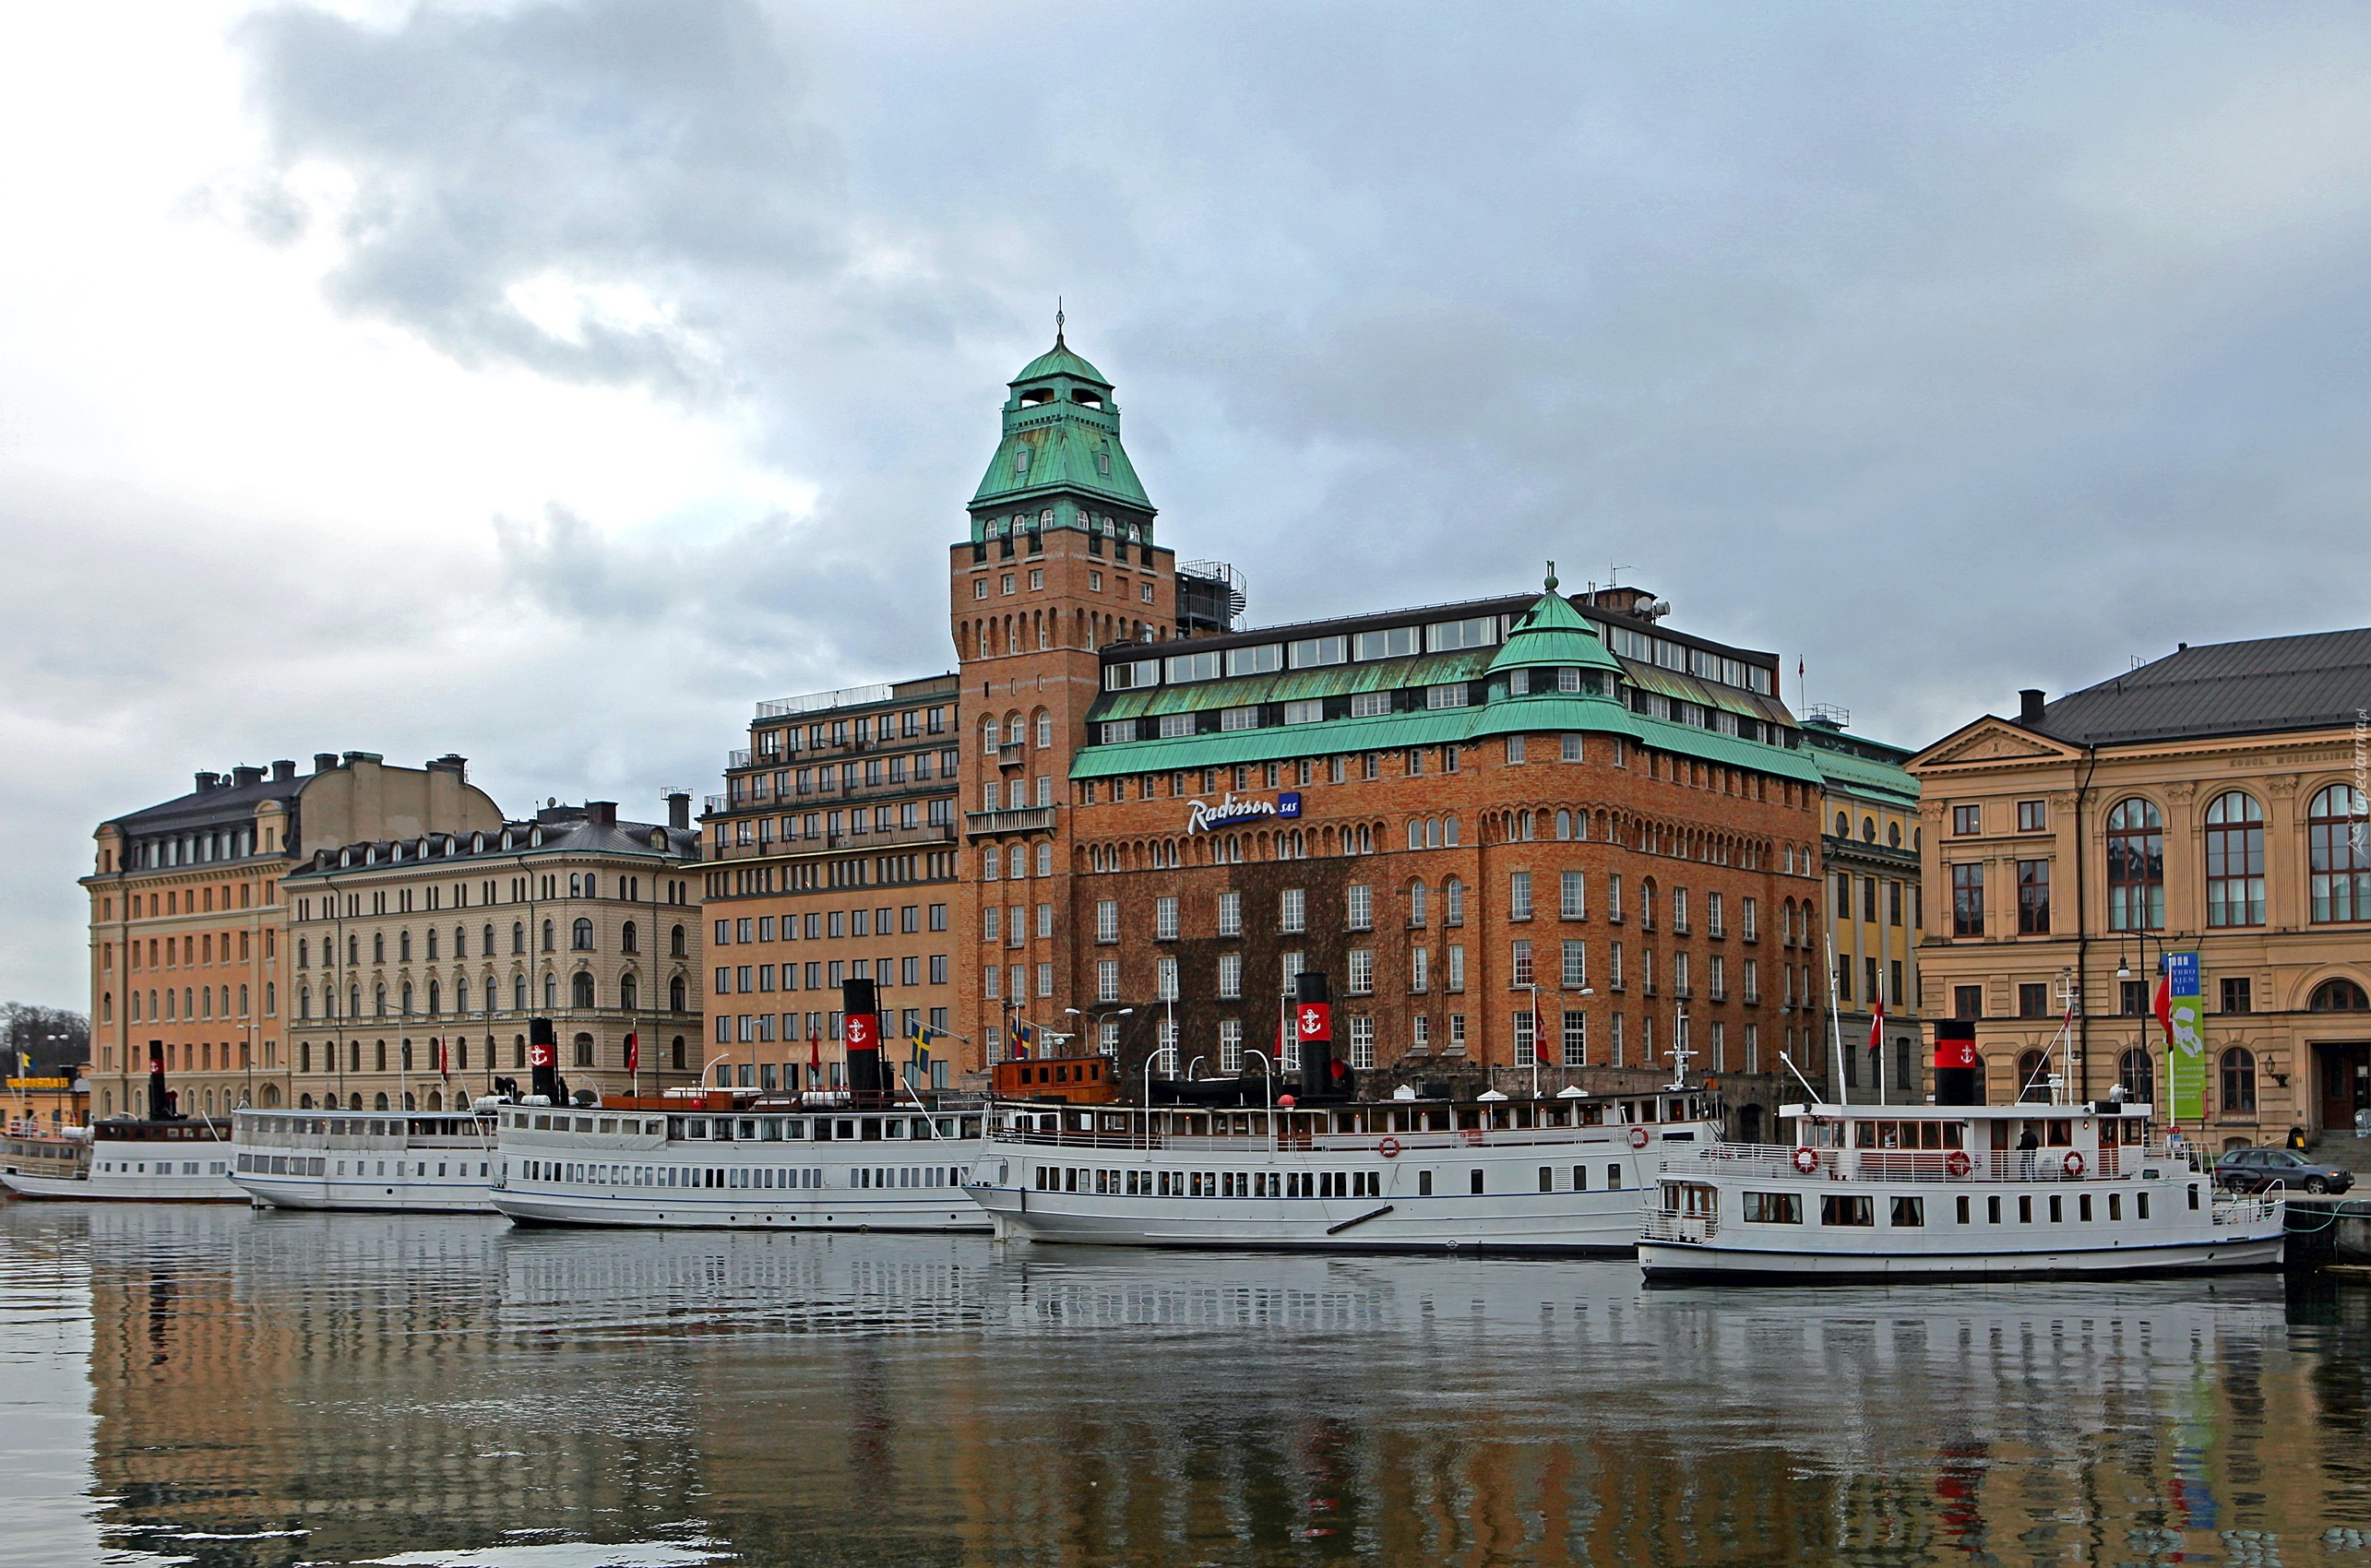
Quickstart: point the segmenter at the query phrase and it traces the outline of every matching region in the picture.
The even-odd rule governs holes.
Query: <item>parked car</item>
[[[2253,1147],[2228,1151],[2218,1159],[2214,1171],[2217,1183],[2232,1191],[2250,1193],[2278,1190],[2339,1194],[2348,1191],[2353,1183],[2353,1174],[2342,1169],[2312,1161],[2305,1156],[2287,1149]]]

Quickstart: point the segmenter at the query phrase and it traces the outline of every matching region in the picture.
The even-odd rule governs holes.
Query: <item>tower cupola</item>
[[[1031,362],[1009,383],[999,445],[969,505],[973,542],[1071,529],[1139,545],[1151,542],[1154,512],[1121,442],[1119,411],[1110,381],[1065,342],[1058,315],[1055,344]]]

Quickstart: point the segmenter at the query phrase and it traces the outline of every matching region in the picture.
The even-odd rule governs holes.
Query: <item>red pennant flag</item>
[[[626,1039],[625,1047],[626,1069],[630,1075],[638,1073],[638,1036],[637,1032],[630,1031]]]
[[[1875,999],[1873,1009],[1873,1020],[1868,1041],[1871,1051],[1881,1050],[1885,1016],[1882,997]]]
[[[442,1037],[438,1037],[435,1043],[437,1068],[440,1079],[449,1082],[449,1063],[448,1042]]]
[[[2170,976],[2161,974],[2152,1003],[2152,1013],[2161,1025],[2168,1048],[2172,1046],[2174,1039],[2170,986]]]
[[[822,1061],[819,1031],[812,1020],[814,1016],[810,1014],[810,1087],[818,1087],[822,1072]]]

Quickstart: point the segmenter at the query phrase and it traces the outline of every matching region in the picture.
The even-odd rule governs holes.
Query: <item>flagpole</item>
[[[1824,935],[1830,980],[1829,994],[1831,1016],[1831,1037],[1833,1040],[1837,1076],[1832,1089],[1841,1097],[1837,1103],[1849,1105],[1849,1096],[1844,1087],[1844,1050],[1841,1031],[1841,1014],[1838,1002],[1836,981],[1836,961],[1831,931]]]

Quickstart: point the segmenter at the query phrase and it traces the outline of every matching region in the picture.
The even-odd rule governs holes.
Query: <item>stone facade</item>
[[[1985,716],[1926,748],[1910,765],[1924,787],[1924,875],[1936,904],[1921,963],[1929,1014],[1976,1017],[1988,1099],[2008,1100],[2065,1063],[2059,1037],[2068,997],[2075,1001],[2072,1091],[2079,1099],[2106,1095],[2113,1085],[2162,1101],[2167,1042],[2151,1010],[2164,953],[2198,954],[2207,1072],[2202,1132],[2213,1147],[2280,1141],[2292,1129],[2350,1128],[2371,1093],[2371,823],[2363,814],[2364,740],[2348,709],[2371,704],[2371,633],[2192,649],[2053,705],[2030,693],[2017,720]],[[2275,670],[2294,651],[2306,668],[2316,712],[2288,709]],[[2173,694],[2181,707],[2131,712],[2153,694]],[[2234,712],[2216,716],[2216,688],[2232,685]],[[2336,638],[2364,638],[2363,654],[2325,646]]]
[[[1841,1040],[1844,1096],[1850,1100],[1921,1103],[1928,1091],[1930,1053],[1924,1039],[1918,967],[1924,916],[1917,780],[1904,769],[1912,752],[1846,732],[1841,712],[1815,708],[1804,726],[1805,754],[1822,772],[1821,852],[1827,885],[1828,937],[1834,956],[1832,1028],[1836,1037],[1822,1054],[1832,1080]],[[1883,1009],[1882,1062],[1872,1044],[1880,997]]]
[[[489,1091],[496,1075],[525,1077],[529,1016],[553,1018],[563,1075],[572,1086],[616,1093],[696,1083],[702,1068],[702,944],[698,834],[688,826],[687,800],[677,796],[675,825],[620,822],[610,802],[540,810],[532,819],[471,832],[346,845],[318,852],[281,882],[290,922],[290,1104],[445,1110]],[[639,1061],[628,1073],[627,1035],[638,1036]]]

